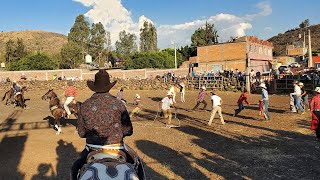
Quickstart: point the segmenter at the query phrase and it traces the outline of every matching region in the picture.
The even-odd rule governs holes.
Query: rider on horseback
[[[69,108],[68,105],[74,101],[77,96],[77,89],[73,86],[74,84],[72,80],[68,80],[67,84],[68,86],[66,90],[65,91],[66,100],[64,104],[64,108],[67,114],[67,118],[70,118],[71,113]]]
[[[103,149],[112,146],[116,146],[127,154],[131,155],[127,149],[128,147],[124,144],[123,139],[126,136],[131,136],[133,132],[132,124],[127,110],[124,104],[114,96],[109,93],[109,91],[117,82],[110,83],[110,78],[108,73],[104,70],[100,70],[95,76],[95,81],[88,81],[87,84],[90,89],[95,92],[94,94],[81,105],[78,120],[78,132],[79,136],[86,139],[86,144],[85,148],[81,153],[79,158],[74,163],[72,167],[72,179],[76,180],[78,173],[81,168],[87,161],[87,157],[91,151],[98,149]]]
[[[18,95],[16,94],[21,93],[21,91],[22,87],[15,81],[13,81],[11,88],[12,88],[14,93],[12,94],[11,99],[13,103],[15,95]]]

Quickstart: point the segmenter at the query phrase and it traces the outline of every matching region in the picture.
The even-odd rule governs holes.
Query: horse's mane
[[[51,101],[52,102],[56,102],[58,106],[59,104],[60,106],[60,100],[56,93],[52,90],[51,93],[52,93],[51,98],[50,102]]]

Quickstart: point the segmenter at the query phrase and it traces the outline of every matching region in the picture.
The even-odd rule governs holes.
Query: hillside
[[[63,44],[67,43],[67,38],[66,36],[61,34],[43,31],[37,30],[25,30],[27,31],[7,32],[0,32],[0,54],[2,54],[5,52],[6,42],[10,39],[11,39],[15,41],[19,38],[23,39],[24,43],[26,46],[28,52],[34,52],[38,50],[39,50],[46,53],[51,55],[54,54],[59,53],[61,48]]]
[[[276,54],[276,56],[282,55],[286,55],[286,45],[289,44],[294,44],[299,42],[299,40],[302,44],[303,40],[303,35],[305,31],[306,35],[306,47],[308,44],[308,38],[307,36],[309,28],[311,31],[311,36],[312,44],[311,42],[312,50],[320,50],[320,24],[316,25],[314,25],[307,28],[302,28],[286,31],[288,32],[278,34],[278,35],[267,40],[271,42],[272,42],[274,46],[274,51]],[[301,34],[301,39],[299,38],[299,34]]]

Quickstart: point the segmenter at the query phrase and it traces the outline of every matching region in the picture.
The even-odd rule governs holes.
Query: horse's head
[[[49,89],[48,92],[41,97],[43,101],[44,100],[51,99],[53,97],[57,95],[53,92],[53,89]]]

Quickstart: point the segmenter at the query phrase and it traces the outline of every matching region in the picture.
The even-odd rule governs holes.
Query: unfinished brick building
[[[199,71],[215,72],[220,70],[231,69],[238,69],[241,71],[245,71],[248,64],[250,69],[254,69],[255,71],[266,72],[270,70],[272,59],[273,61],[273,52],[272,54],[273,47],[272,43],[267,41],[261,40],[254,36],[246,36],[237,39],[233,42],[223,43],[207,46],[199,47],[197,49],[197,57],[192,57],[189,62],[185,63],[198,63],[199,67],[194,70]]]

